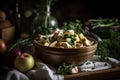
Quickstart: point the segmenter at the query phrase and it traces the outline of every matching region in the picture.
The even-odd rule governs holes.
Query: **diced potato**
[[[49,44],[50,43],[46,42],[45,41],[44,46],[49,46]]]
[[[59,42],[65,42],[65,40],[63,36],[58,36],[56,40]]]
[[[61,29],[56,29],[52,34],[44,35],[40,35],[40,33],[36,39],[38,42],[39,43],[45,46],[53,47],[64,48],[77,48],[90,46],[95,43],[93,42],[95,41],[91,41],[84,36],[83,33],[76,34],[74,31],[75,30],[70,30],[64,31]]]
[[[66,42],[64,42],[60,45],[63,46],[65,48],[72,48],[72,46]]]
[[[78,35],[80,39],[81,40],[82,40],[86,37],[81,33],[79,34]]]
[[[66,38],[67,43],[68,42],[71,42],[71,38]]]
[[[76,34],[76,37],[75,35],[76,42],[79,42],[80,40],[79,36]]]
[[[58,42],[56,45],[56,47],[61,48],[71,48],[72,46],[66,42]]]
[[[52,47],[55,47],[57,43],[57,41],[55,41],[48,46]]]
[[[66,30],[64,34],[67,34],[68,36],[73,35],[75,34],[74,30],[67,30],[67,32]]]
[[[91,41],[86,38],[85,37],[84,43],[86,46],[90,46],[91,45]]]
[[[81,43],[76,43],[76,47],[78,48],[83,47],[83,44]]]

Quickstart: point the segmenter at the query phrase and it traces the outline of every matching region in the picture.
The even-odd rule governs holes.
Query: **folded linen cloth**
[[[64,76],[63,75],[59,75],[55,74],[55,72],[46,65],[46,64],[38,62],[37,65],[38,69],[34,69],[30,71],[26,74],[31,80],[64,80]]]
[[[37,69],[30,70],[30,71],[25,74],[22,73],[17,70],[12,70],[9,72],[8,73],[8,74],[5,79],[6,80],[64,80],[64,76],[62,75],[58,75],[53,73],[55,72],[49,68],[46,64],[39,62],[35,63],[37,64]]]
[[[9,71],[7,77],[6,76],[5,80],[30,80],[26,75],[22,73],[17,70],[14,69],[14,70]]]

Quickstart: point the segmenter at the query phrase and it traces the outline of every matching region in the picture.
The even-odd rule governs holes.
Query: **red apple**
[[[24,53],[16,57],[15,62],[14,64],[15,68],[24,73],[30,70],[34,67],[35,61],[32,55],[28,53]]]
[[[7,50],[7,46],[3,40],[1,38],[0,41],[0,54],[4,54]]]
[[[21,51],[20,48],[16,48],[16,47],[12,49],[6,54],[4,61],[5,65],[9,67],[14,67],[14,62],[17,56],[21,55]]]

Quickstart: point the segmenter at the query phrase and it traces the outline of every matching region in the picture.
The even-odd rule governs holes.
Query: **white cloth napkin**
[[[116,60],[117,59],[111,58],[109,56],[108,61],[109,62],[101,62],[100,60],[100,56],[96,55],[95,55],[88,61],[87,61],[83,64],[79,66],[78,67],[80,71],[94,71],[107,69],[111,68],[115,66],[119,66],[120,65],[120,61]]]
[[[93,71],[100,70],[107,69],[112,67],[113,66],[108,63],[104,62],[96,62],[88,61],[86,62],[81,66],[79,66],[80,70],[83,71]]]

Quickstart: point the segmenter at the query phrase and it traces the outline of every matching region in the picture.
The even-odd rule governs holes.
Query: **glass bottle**
[[[58,23],[56,19],[57,18],[52,17],[50,14],[50,6],[48,4],[47,8],[47,12],[48,22],[46,24],[48,23],[48,25],[47,25],[49,29],[49,33],[51,33],[54,29],[54,28],[58,27]]]
[[[41,4],[43,5],[39,5],[39,7],[33,11],[37,14],[34,20],[33,21],[33,25],[31,31],[33,36],[37,36],[37,34],[43,34],[43,35],[51,33],[58,25],[57,20],[53,17],[50,15],[50,4],[44,4],[46,5]]]
[[[21,19],[20,6],[20,1],[18,0],[14,0],[13,2],[13,6],[14,5],[12,9],[11,8],[9,15],[10,13],[10,19],[12,23],[12,24],[15,28],[15,39],[16,41],[19,37],[20,39],[21,27]]]

